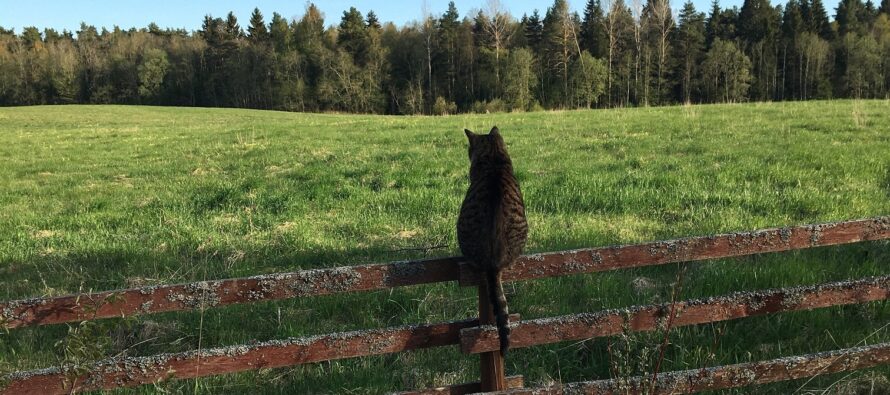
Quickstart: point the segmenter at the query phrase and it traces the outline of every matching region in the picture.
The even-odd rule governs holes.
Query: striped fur
[[[470,185],[462,205],[457,226],[458,243],[463,254],[479,273],[483,273],[488,285],[490,299],[495,316],[499,334],[501,355],[505,354],[509,346],[508,309],[500,278],[502,272],[521,254],[526,241],[528,230],[522,195],[513,171],[512,164],[499,130],[495,126],[488,135],[478,135],[468,130],[464,130],[469,140],[470,174]]]

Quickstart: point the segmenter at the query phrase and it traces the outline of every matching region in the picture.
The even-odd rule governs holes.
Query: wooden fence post
[[[482,391],[499,391],[508,390],[507,386],[504,367],[504,360],[499,351],[480,353],[480,365],[481,373],[480,382]],[[488,282],[483,279],[479,283],[478,288],[479,310],[479,321],[480,325],[493,325],[497,322],[492,309],[488,288]]]

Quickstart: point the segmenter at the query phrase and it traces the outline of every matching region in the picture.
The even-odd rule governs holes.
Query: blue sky
[[[233,10],[244,27],[254,7],[259,7],[268,21],[273,11],[281,14],[289,19],[303,15],[307,2],[298,0],[256,0],[252,1],[166,0],[141,1],[123,0],[60,1],[56,0],[0,0],[0,26],[14,29],[19,34],[24,26],[36,26],[41,30],[46,27],[76,31],[81,21],[100,27],[120,26],[125,29],[132,27],[143,27],[152,21],[163,27],[185,28],[192,31],[199,28],[204,15],[224,16]],[[326,24],[337,23],[344,10],[354,5],[364,13],[373,9],[381,21],[394,21],[398,26],[420,18],[422,1],[386,0],[319,0],[315,2],[325,14]],[[501,0],[502,5],[516,18],[537,8],[543,14],[553,0]],[[455,0],[459,12],[464,16],[472,9],[479,9],[486,0]],[[435,15],[440,14],[447,8],[448,0],[427,0],[430,12]],[[710,0],[692,0],[700,11],[709,9]],[[721,7],[741,6],[742,0],[721,0]],[[825,4],[832,19],[837,0],[826,0]],[[578,10],[582,8],[586,0],[569,0],[573,9]],[[684,0],[671,0],[674,10],[678,9]]]

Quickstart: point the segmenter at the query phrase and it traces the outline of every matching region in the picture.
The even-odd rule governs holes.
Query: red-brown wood
[[[202,308],[330,294],[384,289],[402,286],[456,280],[458,275],[457,265],[460,258],[443,258],[426,260],[308,270],[231,279],[171,285],[162,285],[49,298],[38,298],[0,303],[0,328],[10,329],[25,326],[51,324],[175,311],[192,310]]]
[[[478,325],[478,320],[461,321],[343,333],[265,342],[252,345],[242,345],[144,357],[129,357],[113,358],[97,363],[87,374],[67,373],[57,367],[33,371],[17,372],[7,377],[7,386],[0,389],[0,394],[63,394],[71,392],[126,387],[152,383],[172,378],[184,379],[309,363],[329,360],[390,353],[432,347],[437,347],[458,344],[459,329]]]
[[[890,296],[890,276],[879,277],[801,287],[775,289],[752,292],[739,292],[724,296],[678,302],[673,307],[676,316],[670,325],[677,327],[742,318],[752,316],[885,300]],[[668,303],[596,312],[521,321],[512,328],[511,339],[511,349],[564,341],[585,339],[619,334],[627,328],[633,331],[648,331],[662,328],[666,325],[672,305]],[[461,350],[466,353],[481,353],[498,349],[497,331],[489,327],[472,327],[461,330]]]
[[[321,269],[173,285],[165,285],[47,298],[37,298],[0,303],[0,328],[10,329],[25,326],[51,324],[193,309],[339,293],[366,291],[429,283],[460,280],[463,285],[475,285],[478,281],[473,272],[459,270],[460,257]],[[686,261],[702,260],[858,242],[868,240],[890,239],[890,216],[867,219],[681,239],[622,246],[614,246],[521,256],[503,275],[504,281],[549,277]]]
[[[582,249],[551,253],[534,254],[521,257],[503,272],[503,281],[510,281],[578,274],[680,262],[714,259],[852,243],[864,241],[890,239],[890,216],[840,222],[767,229],[756,231],[694,237],[629,245]],[[459,282],[463,285],[475,285],[478,281],[477,274],[470,270],[461,270]]]
[[[658,374],[654,382],[651,376],[641,376],[618,380],[604,380],[581,382],[537,388],[522,388],[493,393],[501,395],[552,395],[575,394],[600,395],[661,394],[685,394],[711,390],[734,388],[810,377],[827,374],[863,369],[890,363],[890,343],[882,343],[871,346],[859,347],[799,356],[785,357],[772,360]]]

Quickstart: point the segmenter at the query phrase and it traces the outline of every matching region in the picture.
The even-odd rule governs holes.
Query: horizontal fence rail
[[[0,303],[0,328],[12,328],[166,312],[192,310],[211,307],[321,295],[376,290],[438,282],[459,281],[466,286],[479,282],[474,272],[460,269],[461,257],[445,258],[320,269],[172,285],[162,285],[58,297],[25,299]],[[852,243],[863,241],[890,239],[890,216],[866,219],[687,238],[630,245],[604,247],[528,255],[520,258],[503,274],[504,281],[510,281],[586,273],[679,262],[714,259]]]
[[[481,382],[409,392],[424,394],[462,394],[478,390],[515,388],[505,393],[562,393],[567,390],[589,393],[640,393],[657,384],[658,393],[678,393],[741,386],[862,368],[890,362],[890,346],[885,344],[767,361],[677,372],[613,381],[594,381],[522,391],[522,376],[504,377],[501,368],[495,380],[485,373],[495,365],[488,358],[499,349],[494,327],[480,325],[479,319],[329,334],[142,357],[114,357],[86,366],[66,366],[13,373],[0,378],[0,394],[57,394],[143,385],[173,378],[184,379],[445,346],[458,345],[464,353],[480,353]],[[182,311],[253,302],[372,290],[447,281],[480,287],[480,301],[487,302],[487,294],[472,271],[467,270],[460,257],[308,270],[232,279],[148,287],[0,303],[0,329],[174,311]],[[628,331],[647,331],[735,319],[744,317],[885,300],[890,296],[890,275],[824,284],[736,293],[723,296],[523,321],[511,314],[511,346],[520,347],[613,335]],[[890,216],[867,219],[781,228],[522,256],[504,275],[505,282],[681,262],[723,258],[877,240],[890,239]],[[487,309],[488,303],[480,303],[480,318]]]
[[[586,313],[521,321],[512,327],[510,338],[512,349],[537,345],[615,335],[627,330],[634,331],[648,331],[665,328],[670,320],[671,327],[685,326],[736,319],[745,317],[884,300],[890,299],[890,275],[849,281],[827,283],[819,285],[734,293],[730,295],[670,303],[607,310],[595,313]],[[497,330],[491,326],[471,327],[461,330],[461,350],[466,353],[477,353],[498,350]],[[673,310],[674,319],[670,319]]]
[[[307,270],[295,272],[263,275],[242,278],[207,281],[172,285],[161,285],[50,298],[36,298],[0,303],[0,325],[10,329],[23,326],[52,324],[166,312],[192,310],[211,307],[340,293],[386,289],[402,286],[457,280],[459,258],[443,258],[424,260]]]
[[[341,333],[302,338],[276,340],[249,345],[240,345],[141,357],[122,357],[103,360],[88,368],[90,372],[83,374],[80,369],[68,371],[59,367],[14,373],[6,377],[6,387],[0,387],[0,394],[64,394],[75,392],[126,387],[153,383],[172,378],[182,379],[209,376],[339,359],[392,353],[417,349],[458,344],[460,329],[478,325],[478,319],[450,322]]]
[[[819,375],[863,369],[890,363],[890,343],[881,343],[876,345],[844,349],[799,356],[785,357],[771,360],[657,374],[654,382],[651,377],[640,376],[618,380],[603,380],[582,382],[537,388],[523,388],[487,393],[493,395],[548,395],[581,394],[593,395],[632,394],[685,394],[711,390],[726,389],[812,377]]]
[[[129,357],[113,358],[99,362],[85,375],[54,368],[15,373],[7,378],[9,385],[0,394],[63,394],[75,387],[78,391],[116,388],[152,383],[170,378],[193,378],[347,358],[384,354],[425,348],[460,344],[463,352],[474,353],[498,350],[496,331],[493,327],[478,327],[478,319],[372,330],[272,341],[249,345],[240,345],[145,357]],[[665,327],[672,308],[675,317],[671,324],[675,327],[740,318],[750,316],[881,300],[890,298],[890,275],[859,280],[828,283],[812,286],[737,293],[725,296],[670,303],[523,321],[512,324],[511,347],[516,348],[619,334],[625,330],[646,331]]]

